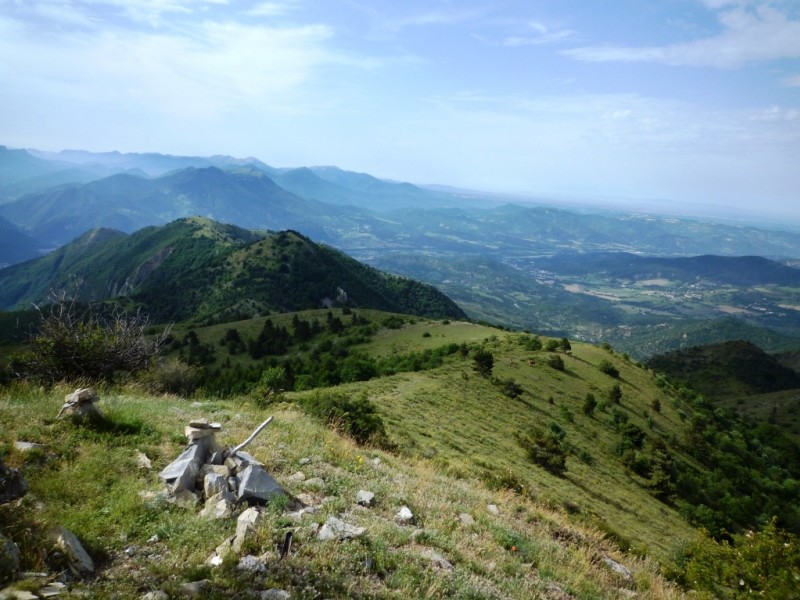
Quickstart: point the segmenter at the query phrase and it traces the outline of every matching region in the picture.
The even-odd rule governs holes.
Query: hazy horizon
[[[0,0],[0,86],[0,139],[9,146],[54,151],[72,147],[91,151],[154,152],[195,156],[252,156],[278,167],[331,164],[383,178],[525,196],[580,199],[590,204],[610,200],[629,209],[652,202],[678,210],[715,210],[800,224],[800,4],[783,0],[678,0],[668,3],[618,2],[598,5],[578,2],[421,2],[285,0],[270,2],[223,0],[46,0],[28,3]]]

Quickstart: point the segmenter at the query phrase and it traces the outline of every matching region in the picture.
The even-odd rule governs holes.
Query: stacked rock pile
[[[238,448],[222,448],[214,437],[223,427],[219,424],[202,418],[193,420],[184,428],[189,445],[181,454],[161,471],[159,476],[166,484],[170,493],[182,504],[204,502],[203,515],[215,518],[223,518],[231,516],[236,505],[240,503],[263,505],[275,496],[284,494],[282,488],[252,455]]]
[[[71,417],[79,419],[89,419],[101,417],[101,413],[94,404],[100,400],[97,392],[92,388],[79,388],[72,393],[65,396],[64,404],[58,413],[57,418]]]

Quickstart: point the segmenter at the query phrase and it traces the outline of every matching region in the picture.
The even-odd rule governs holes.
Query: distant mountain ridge
[[[226,313],[248,315],[316,308],[329,304],[377,309],[438,318],[467,318],[462,310],[443,294],[431,286],[408,279],[384,274],[326,246],[316,244],[306,237],[291,231],[272,233],[252,231],[198,217],[177,220],[161,227],[148,227],[130,235],[107,229],[93,230],[47,256],[0,270],[0,309],[23,309],[47,300],[51,290],[65,290],[85,301],[99,301],[123,296],[142,306],[158,321],[178,321],[205,318]]]
[[[40,243],[15,225],[2,217],[0,217],[0,269],[8,266],[12,264],[21,262],[40,256],[39,247]]]
[[[576,274],[599,273],[623,279],[640,280],[663,278],[685,281],[696,279],[731,285],[750,285],[773,284],[800,287],[800,270],[760,256],[726,256],[706,255],[687,257],[662,257],[644,256],[621,252],[597,252],[599,253],[561,254],[537,262],[538,266],[565,274]]]
[[[325,238],[326,221],[347,220],[350,215],[357,214],[355,210],[329,205],[299,197],[281,188],[262,172],[250,170],[244,172],[228,171],[212,166],[201,168],[190,167],[154,179],[126,174],[119,174],[80,185],[61,186],[42,193],[31,195],[0,207],[0,215],[31,232],[36,237],[62,245],[91,229],[105,227],[130,233],[147,226],[164,224],[173,220],[199,214],[209,218],[249,227],[279,229],[292,228],[302,230],[309,235]]]

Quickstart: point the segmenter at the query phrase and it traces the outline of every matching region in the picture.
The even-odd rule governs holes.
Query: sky
[[[662,202],[777,215],[800,224],[800,0],[199,0],[0,0],[0,144],[20,148],[252,156],[276,167],[330,165],[396,180],[538,196]]]

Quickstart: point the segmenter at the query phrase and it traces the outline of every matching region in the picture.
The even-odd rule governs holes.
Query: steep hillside
[[[752,343],[741,341],[731,341],[725,343],[689,348],[653,357],[647,362],[651,368],[667,375],[671,380],[689,385],[692,389],[713,399],[720,399],[800,388],[800,374],[780,364],[773,356],[769,355]]]
[[[386,275],[328,247],[318,245],[302,235],[292,232],[273,234],[258,233],[200,218],[182,219],[161,227],[150,227],[129,235],[102,229],[91,232],[48,256],[0,271],[0,306],[6,309],[28,308],[31,302],[45,302],[51,290],[76,291],[78,300],[97,301],[125,295],[141,305],[158,321],[177,321],[209,317],[223,312],[249,314],[254,312],[295,310],[318,307],[326,303],[380,309],[439,317],[463,317],[463,312],[451,301],[433,288],[408,279]]]
[[[149,396],[129,390],[102,390],[100,405],[108,421],[96,428],[51,420],[69,389],[8,391],[0,387],[0,420],[9,439],[40,443],[42,451],[10,450],[5,461],[21,469],[32,487],[27,500],[36,502],[37,510],[15,505],[0,510],[0,532],[20,543],[25,580],[16,585],[35,592],[49,581],[34,574],[51,571],[58,564],[47,550],[46,531],[57,523],[75,533],[94,561],[97,574],[82,581],[68,575],[67,584],[71,596],[138,598],[149,591],[162,590],[171,597],[185,597],[187,583],[201,589],[203,598],[245,598],[272,589],[264,598],[343,598],[401,600],[413,598],[531,599],[616,598],[632,596],[662,600],[681,598],[680,590],[658,573],[658,563],[623,550],[600,531],[569,516],[562,510],[503,489],[490,489],[478,479],[446,473],[429,460],[357,445],[289,404],[263,408],[199,397],[192,405],[181,399]],[[237,517],[247,506],[237,506],[232,516],[215,519],[200,516],[198,508],[167,501],[156,474],[184,449],[183,429],[191,418],[208,417],[223,424],[218,441],[227,447],[240,443],[269,414],[275,421],[246,449],[267,467],[288,495],[265,506],[262,519],[240,552],[232,551],[219,567],[205,564],[217,547],[235,534]],[[319,529],[333,516],[364,530],[352,540],[320,540]],[[398,524],[394,517],[404,505],[413,511],[414,523]],[[368,508],[355,503],[359,489],[374,493],[374,503]],[[290,550],[280,559],[279,551],[289,531],[293,534]],[[262,565],[252,570],[238,568],[240,557],[249,555],[250,564]],[[136,466],[143,454],[153,466]]]
[[[296,361],[295,346],[268,363],[259,387],[227,400],[200,390],[191,403],[172,397],[148,397],[137,388],[101,388],[103,422],[79,425],[53,419],[66,388],[45,392],[34,386],[0,387],[0,423],[9,438],[43,444],[37,454],[13,447],[4,456],[28,476],[38,509],[0,511],[0,532],[22,542],[24,571],[47,571],[53,559],[42,550],[46,528],[60,522],[79,535],[96,561],[101,576],[69,585],[93,593],[138,597],[148,588],[178,595],[183,584],[203,580],[208,597],[231,597],[246,590],[283,589],[298,597],[431,598],[674,598],[685,592],[663,578],[667,573],[688,587],[701,587],[714,597],[734,596],[741,579],[766,598],[788,598],[796,587],[796,540],[772,533],[737,535],[777,517],[780,527],[800,531],[795,481],[800,474],[800,457],[772,427],[753,428],[607,348],[492,329],[477,325],[335,309],[330,316],[346,325],[306,339],[304,350],[325,364],[323,345],[336,352],[335,367],[352,359],[394,362],[395,372],[337,386],[282,393],[265,389]],[[291,496],[269,504],[252,540],[216,568],[204,563],[236,527],[233,517],[214,520],[198,516],[198,508],[167,503],[154,474],[180,453],[186,440],[179,434],[190,419],[203,416],[222,423],[221,443],[227,448],[239,443],[269,414],[276,420],[249,448]],[[216,343],[266,326],[267,318],[244,322],[185,330],[226,354],[234,348]],[[324,541],[318,533],[331,516],[364,528],[353,540]],[[715,573],[728,548],[701,536],[689,523],[735,540],[734,550],[747,557],[731,560],[724,575]],[[358,440],[364,429],[381,424],[387,437],[371,438],[375,446],[361,446],[321,427],[320,420]],[[271,316],[271,331],[323,316],[316,312]],[[264,564],[255,574],[236,567],[245,553]],[[357,507],[358,490],[373,492],[375,503]],[[292,547],[280,560],[276,551],[291,531]],[[410,509],[414,522],[406,525],[396,516],[403,505]],[[370,326],[371,334],[356,340],[355,331]],[[765,545],[748,549],[750,539]],[[438,355],[437,347],[456,348]]]

